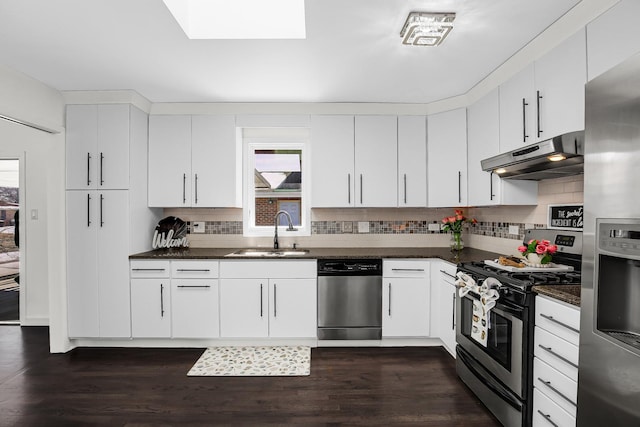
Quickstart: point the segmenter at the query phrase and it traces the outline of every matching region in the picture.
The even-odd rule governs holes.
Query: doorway
[[[20,252],[19,245],[20,237],[19,226],[20,222],[19,177],[19,159],[0,159],[0,324],[20,324]]]

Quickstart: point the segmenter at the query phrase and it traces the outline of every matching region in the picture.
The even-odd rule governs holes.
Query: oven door
[[[490,328],[488,332],[487,346],[485,347],[471,337],[473,309],[473,300],[480,298],[475,294],[471,292],[461,298],[458,298],[456,306],[457,323],[456,328],[456,341],[462,347],[491,374],[509,388],[520,398],[524,399],[525,393],[523,389],[523,357],[526,357],[523,350],[523,342],[525,338],[523,334],[523,319],[526,319],[526,308],[520,307],[506,301],[498,301],[496,305],[490,312]]]

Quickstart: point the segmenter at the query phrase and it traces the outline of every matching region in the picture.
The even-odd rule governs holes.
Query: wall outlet
[[[343,221],[342,224],[342,232],[345,233],[353,233],[353,222],[351,221]]]
[[[515,225],[509,225],[509,231],[508,229],[509,234],[514,235],[519,235],[519,226]]]
[[[369,233],[369,222],[367,221],[359,221],[358,224],[358,233]]]
[[[198,222],[192,222],[191,233],[204,233],[205,231],[205,223],[204,221],[200,221]]]
[[[438,223],[429,223],[428,226],[428,230],[431,231],[440,231],[441,229],[441,225]]]

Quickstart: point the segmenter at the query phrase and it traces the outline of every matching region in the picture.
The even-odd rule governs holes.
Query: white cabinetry
[[[637,19],[640,14],[640,3],[636,0],[622,0],[586,26],[588,58],[588,81],[619,64],[636,53],[640,52],[640,28],[637,24]]]
[[[129,189],[129,156],[130,106],[123,104],[113,104],[111,105],[68,105],[66,112],[66,173],[67,189]]]
[[[457,265],[444,261],[439,260],[437,261],[432,261],[432,268],[431,272],[432,282],[432,328],[434,335],[441,339],[446,350],[455,358],[456,336],[456,322],[455,309],[457,294],[456,296],[455,276],[457,269]]]
[[[534,362],[533,381],[534,385],[533,416],[533,426],[545,426],[553,424],[560,426],[575,426],[576,421],[578,360],[580,313],[579,308],[541,296],[536,296],[536,322],[534,338]]]
[[[500,152],[510,151],[535,142],[545,140],[569,132],[584,129],[584,86],[586,82],[586,41],[584,28],[582,29],[500,86]]]
[[[453,110],[428,116],[427,134],[428,160],[427,170],[428,174],[428,207],[454,207],[467,205],[467,129],[466,108]]]
[[[317,305],[316,282],[317,270],[315,261],[302,260],[298,261],[220,261],[220,336],[224,338],[254,337],[303,338],[315,338],[317,334]]]
[[[139,176],[146,176],[147,115],[130,105],[68,106],[67,127],[68,189],[66,193],[67,243],[67,309],[68,333],[70,338],[122,338],[131,336],[128,260],[129,253],[150,249],[150,238],[144,242],[133,236],[141,229],[150,229],[157,220],[156,214],[145,207],[146,179],[140,181]],[[87,157],[88,148],[81,143],[85,136],[93,140],[86,144],[92,146],[98,140],[97,153]],[[74,161],[76,157],[84,159],[79,181]],[[92,162],[102,157],[102,165]],[[77,189],[79,182],[85,189]],[[115,187],[126,188],[122,190],[110,189]],[[131,169],[129,162],[137,166]]]
[[[160,207],[238,207],[236,180],[236,141],[235,116],[217,116],[159,115],[149,117],[149,206]]]
[[[537,181],[515,180],[504,180],[495,174],[483,171],[481,165],[482,160],[499,154],[500,150],[499,101],[498,89],[497,88],[468,108],[468,204],[472,206],[484,206],[505,204],[510,205],[537,205],[537,195],[538,185]]]
[[[427,162],[426,116],[398,116],[398,187],[397,191],[398,197],[398,207],[427,207]]]
[[[431,281],[430,274],[430,261],[412,260],[383,260],[382,337],[428,337],[430,333]]]
[[[171,334],[171,294],[169,261],[140,261],[131,261],[131,282],[130,286],[131,298],[131,318],[132,338],[169,338]]]

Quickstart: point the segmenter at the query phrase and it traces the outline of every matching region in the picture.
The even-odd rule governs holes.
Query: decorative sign
[[[576,230],[581,231],[583,228],[583,204],[577,204],[575,205],[549,205],[548,228],[552,229],[569,230]]]
[[[187,233],[187,223],[177,217],[169,216],[159,221],[159,222],[155,229],[152,244],[153,249],[189,247],[189,243],[186,237]]]

